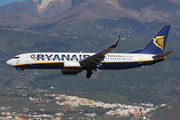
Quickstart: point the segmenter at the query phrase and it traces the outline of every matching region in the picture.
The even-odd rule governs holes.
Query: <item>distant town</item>
[[[49,113],[45,114],[43,112],[47,110],[40,107],[42,106],[38,106],[41,113],[37,112],[30,112],[31,110],[30,111],[31,108],[22,107],[20,108],[16,111],[12,111],[13,108],[8,106],[2,106],[1,104],[1,115],[0,119],[21,119],[36,120],[40,120],[44,119],[44,120],[48,119],[55,120],[63,120],[63,116],[64,116],[68,115],[67,119],[89,120],[95,120],[98,115],[94,110],[96,108],[101,108],[107,111],[103,114],[103,116],[110,117],[114,117],[118,118],[119,117],[131,117],[131,119],[141,118],[146,120],[150,120],[150,118],[153,114],[152,112],[159,108],[166,106],[166,104],[162,104],[158,106],[154,106],[154,104],[150,103],[144,103],[138,104],[134,103],[133,105],[129,105],[118,103],[112,103],[104,102],[96,100],[92,100],[85,98],[81,98],[77,96],[70,96],[63,94],[44,94],[40,97],[33,97],[29,96],[27,100],[34,103],[39,104],[41,103],[43,105],[44,104],[55,103],[51,105],[55,105],[58,109],[59,106],[59,108],[63,106],[71,107],[75,109],[79,108],[84,107],[88,107],[93,109],[93,111],[91,112],[87,112],[82,108],[82,109],[78,111],[65,109],[53,114]],[[17,97],[13,97],[8,101],[17,100]],[[38,90],[38,92],[43,92],[46,90]],[[22,94],[22,96],[27,97],[27,94]],[[51,98],[52,99],[47,99],[47,98]],[[18,110],[21,109],[21,112]],[[72,115],[75,114],[76,116]],[[167,106],[170,107],[172,106]],[[81,117],[76,117],[79,116]]]

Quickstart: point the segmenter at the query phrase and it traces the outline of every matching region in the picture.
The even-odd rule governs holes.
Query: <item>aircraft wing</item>
[[[80,61],[81,66],[84,67],[93,67],[97,68],[97,65],[100,64],[101,61],[105,58],[105,54],[107,54],[108,53],[116,47],[119,41],[120,37],[119,35],[118,37],[114,43],[109,47],[103,51],[102,51],[91,56],[87,58],[82,60],[83,61]]]

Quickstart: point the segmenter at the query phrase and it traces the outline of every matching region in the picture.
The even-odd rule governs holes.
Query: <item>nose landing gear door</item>
[[[25,58],[25,62],[30,62],[30,58],[29,55],[26,55]]]

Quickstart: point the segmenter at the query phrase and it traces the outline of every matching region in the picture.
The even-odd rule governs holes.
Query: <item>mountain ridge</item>
[[[66,10],[71,6],[72,0],[26,0],[28,1],[18,2],[17,2],[0,7],[0,12],[9,12],[9,11],[13,12],[17,14],[33,14],[49,17],[61,12],[65,11]]]
[[[28,19],[29,23],[33,23],[32,24],[22,25],[18,24],[18,22],[14,22],[17,24],[11,23],[11,24],[15,26],[21,26],[24,28],[33,27],[33,24],[37,27],[38,25],[42,26],[43,24],[47,25],[50,24],[54,24],[55,26],[51,29],[55,29],[60,28],[67,25],[74,24],[84,21],[99,20],[101,19],[116,20],[123,17],[138,21],[145,22],[159,21],[164,22],[168,22],[170,18],[171,14],[180,12],[180,2],[175,0],[163,0],[157,1],[145,0],[147,1],[142,0],[138,0],[138,2],[137,2],[130,0],[110,0],[112,1],[106,0],[26,0],[28,1],[14,3],[0,7],[0,12],[3,12],[3,14],[8,14],[8,10],[9,11],[15,14],[13,15],[22,16],[29,16],[27,15],[36,16],[38,18],[42,18],[41,20],[39,19],[38,22],[34,22],[34,19]],[[20,19],[25,19],[24,21],[28,21],[26,19],[25,17]],[[1,24],[5,25],[2,19],[2,23]],[[6,19],[13,19],[10,17]]]

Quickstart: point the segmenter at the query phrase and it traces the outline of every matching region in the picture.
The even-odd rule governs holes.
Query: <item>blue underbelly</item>
[[[164,60],[165,59],[160,59],[162,60],[149,61],[137,62],[133,62],[127,61],[129,62],[114,61],[110,62],[106,61],[108,62],[103,61],[99,66],[98,68],[101,69],[108,69],[106,70],[110,69],[114,70],[119,69],[127,69],[139,67],[149,65],[151,65]],[[64,64],[63,62],[61,63],[35,63],[20,65],[15,66],[16,68],[31,69],[62,69],[64,68]]]
[[[158,62],[163,61],[161,60],[158,60],[154,61],[150,61],[136,62],[109,62],[101,63],[98,68],[101,69],[115,69],[113,70],[120,69],[128,69],[133,68],[140,67],[148,65],[152,65]]]
[[[19,68],[30,69],[62,69],[64,67],[64,63],[42,63],[40,64],[30,64],[17,66],[15,66]]]

